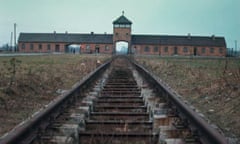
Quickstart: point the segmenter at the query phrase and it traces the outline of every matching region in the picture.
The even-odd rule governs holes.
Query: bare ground
[[[23,120],[30,116],[59,95],[64,90],[72,89],[71,88],[76,82],[80,80],[90,72],[94,70],[97,66],[97,60],[99,60],[103,63],[109,56],[80,55],[49,55],[47,56],[33,56],[11,57],[0,57],[0,124],[0,136],[10,130]]]
[[[149,57],[137,57],[136,59],[139,63],[143,65],[164,81],[179,94],[192,105],[196,107],[202,113],[214,124],[220,128],[224,133],[228,137],[236,138],[240,138],[240,122],[239,124],[240,116],[240,59],[202,59],[180,58],[171,58]]]

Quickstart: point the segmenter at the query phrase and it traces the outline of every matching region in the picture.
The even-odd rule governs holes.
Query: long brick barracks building
[[[20,52],[61,52],[68,52],[68,46],[74,44],[80,45],[80,53],[94,53],[115,54],[119,42],[126,43],[128,48],[127,53],[130,54],[156,55],[167,56],[179,55],[184,56],[218,56],[222,57],[226,56],[226,43],[224,37],[208,36],[193,36],[189,34],[185,36],[165,35],[135,35],[131,33],[132,22],[122,15],[113,22],[113,34],[93,34],[95,33],[83,34],[57,33],[20,33],[18,41],[18,46]]]

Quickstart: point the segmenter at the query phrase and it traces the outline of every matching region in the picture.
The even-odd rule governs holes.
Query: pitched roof
[[[203,36],[176,36],[170,35],[172,36],[166,35],[132,35],[132,44],[151,44],[169,45],[173,45],[192,46],[213,46],[226,47],[225,37],[217,37],[213,36],[209,37]]]
[[[133,23],[129,20],[123,15],[121,16],[114,21],[113,20],[113,24],[131,24]]]
[[[225,37],[214,37],[198,36],[188,36],[158,35],[132,35],[132,44],[147,45],[176,45],[189,46],[211,46],[222,47],[226,47]],[[113,44],[113,35],[111,34],[76,34],[56,33],[20,33],[20,35],[18,41],[21,42],[53,42],[74,43],[84,43],[109,44]]]
[[[100,43],[111,44],[113,43],[112,39],[113,39],[111,34],[77,34],[59,33],[20,33],[19,40],[17,41],[22,42],[56,42],[75,43]]]

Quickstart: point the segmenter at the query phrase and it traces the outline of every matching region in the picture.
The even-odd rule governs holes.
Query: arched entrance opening
[[[128,54],[128,50],[129,46],[128,42],[124,41],[120,41],[116,42],[115,46],[116,50],[116,54]]]
[[[65,49],[65,52],[68,53],[74,53],[72,54],[79,53],[77,54],[81,53],[81,45],[79,44],[72,44],[68,45]]]

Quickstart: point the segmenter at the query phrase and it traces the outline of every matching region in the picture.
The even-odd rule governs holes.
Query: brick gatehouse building
[[[20,52],[32,53],[33,52],[60,52],[64,53],[69,51],[69,45],[76,44],[80,46],[80,53],[94,53],[115,54],[119,43],[123,43],[127,48],[127,53],[130,54],[156,55],[167,56],[181,55],[182,56],[218,56],[222,57],[226,56],[226,43],[224,37],[208,36],[193,36],[189,34],[185,36],[165,35],[136,35],[131,33],[132,22],[129,20],[123,14],[113,22],[113,34],[96,34],[92,32],[88,34],[82,34],[60,33],[52,32],[54,33],[20,33],[18,41],[18,47]]]

